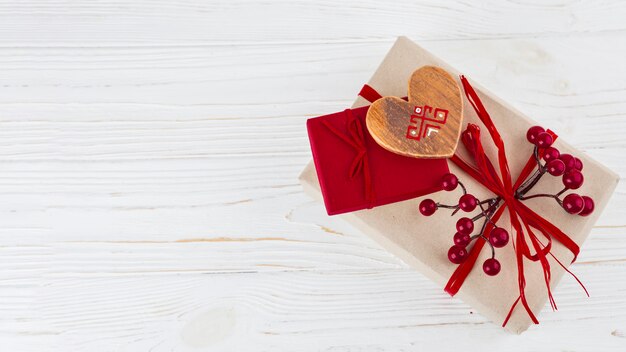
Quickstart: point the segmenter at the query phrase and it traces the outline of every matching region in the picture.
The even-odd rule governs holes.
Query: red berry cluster
[[[568,213],[586,216],[592,213],[594,209],[594,203],[592,198],[574,193],[567,194],[561,201],[560,196],[570,189],[577,189],[582,186],[584,179],[581,171],[583,167],[581,160],[569,154],[561,154],[558,149],[552,147],[553,141],[552,135],[539,126],[529,128],[526,139],[534,145],[534,154],[537,165],[537,171],[516,190],[516,198],[522,200],[540,197],[547,197],[554,198]],[[452,216],[459,211],[472,212],[477,208],[482,211],[471,218],[462,216],[456,223],[456,232],[453,237],[454,245],[448,250],[448,258],[452,263],[459,264],[465,261],[468,255],[467,247],[477,238],[482,237],[491,246],[492,256],[483,263],[483,271],[488,275],[493,276],[499,274],[501,267],[500,262],[495,257],[495,248],[501,248],[509,243],[509,233],[492,221],[493,215],[502,203],[501,197],[495,197],[481,201],[471,194],[467,193],[466,189],[454,174],[449,173],[443,176],[441,183],[442,188],[447,191],[452,191],[461,186],[463,194],[455,205],[446,205],[438,203],[431,199],[425,199],[420,203],[419,208],[421,214],[427,216],[434,214],[438,208],[454,209]],[[564,187],[561,191],[553,195],[545,194],[526,195],[545,173],[555,176],[561,176]],[[473,235],[475,222],[484,218],[480,231]],[[488,223],[494,225],[487,235],[485,230]]]
[[[539,168],[524,186],[523,184],[517,192],[517,197],[522,200],[540,197],[547,197],[552,198],[569,213],[583,216],[587,216],[593,212],[594,208],[594,202],[592,198],[587,196],[582,196],[576,193],[571,193],[567,195],[561,200],[560,196],[569,190],[575,190],[579,188],[583,185],[584,179],[582,172],[583,164],[580,159],[569,154],[561,154],[558,149],[552,147],[553,140],[550,134],[545,131],[541,126],[533,126],[527,132],[527,140],[531,143],[535,145],[534,154]],[[547,194],[537,194],[529,196],[524,196],[538,181],[546,172],[553,176],[561,176],[564,187],[561,191],[553,195]],[[540,155],[544,162],[541,162]]]
[[[445,205],[436,203],[431,199],[426,199],[421,202],[419,208],[421,213],[426,216],[433,215],[438,208],[443,208],[454,209],[453,216],[457,211],[471,212],[478,208],[482,209],[480,213],[472,218],[466,217],[460,217],[456,223],[456,232],[453,237],[454,245],[450,247],[448,254],[448,258],[452,263],[459,264],[465,261],[468,255],[467,247],[474,240],[479,237],[483,237],[492,246],[492,257],[486,260],[483,264],[483,269],[485,273],[492,276],[498,274],[501,267],[499,262],[495,257],[495,252],[493,248],[499,248],[505,246],[509,241],[509,234],[505,229],[496,226],[487,234],[483,233],[487,224],[491,219],[500,202],[498,197],[481,201],[471,194],[467,193],[466,189],[454,174],[449,173],[443,176],[441,183],[442,188],[447,191],[454,191],[459,185],[464,193],[459,199],[457,205]],[[477,234],[472,235],[475,229],[474,223],[481,218],[485,218],[482,227]]]

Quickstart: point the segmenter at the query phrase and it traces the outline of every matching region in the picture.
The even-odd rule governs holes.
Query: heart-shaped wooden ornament
[[[408,101],[395,97],[384,97],[373,102],[367,112],[366,125],[371,135],[379,145],[390,151],[401,155],[419,158],[446,158],[453,155],[459,140],[462,120],[462,107],[463,101],[460,88],[456,81],[448,72],[441,68],[433,66],[423,66],[414,72],[410,77],[408,89]]]

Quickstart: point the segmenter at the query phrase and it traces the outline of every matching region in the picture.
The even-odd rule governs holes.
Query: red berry
[[[494,247],[499,248],[503,247],[508,243],[509,239],[509,235],[507,231],[502,228],[498,227],[493,229],[490,233],[489,237],[489,241]]]
[[[592,198],[587,196],[582,196],[584,203],[583,210],[577,215],[586,216],[587,216],[593,212],[595,207],[594,202]]]
[[[494,258],[488,258],[483,264],[483,270],[486,274],[490,276],[494,276],[498,274],[500,272],[501,268],[499,261]]]
[[[453,245],[449,250],[448,253],[448,258],[451,262],[455,264],[459,264],[463,262],[467,257],[468,253],[464,246]]]
[[[580,213],[583,209],[585,203],[583,199],[580,195],[573,193],[571,193],[566,196],[563,200],[562,205],[563,203],[563,207],[568,213],[572,214],[576,214]]]
[[[563,176],[562,181],[565,187],[569,189],[577,189],[581,187],[584,181],[584,179],[583,174],[579,171],[575,169],[574,169],[567,171]]]
[[[467,234],[462,234],[464,233],[456,232],[453,238],[455,245],[464,247],[468,245],[471,241],[471,237]]]
[[[431,199],[425,199],[420,203],[419,208],[420,213],[425,216],[429,216],[433,214],[434,214],[437,209],[437,204]]]
[[[478,204],[476,199],[473,195],[469,194],[464,194],[466,195],[461,196],[459,200],[459,206],[462,210],[466,212],[470,212],[474,210]]]
[[[443,189],[447,191],[451,191],[455,189],[458,185],[458,179],[454,174],[450,173],[446,174],[442,177],[442,179],[441,184]]]
[[[535,140],[535,142],[536,146],[542,148],[546,148],[552,145],[553,141],[553,137],[548,133],[547,132],[543,132],[538,134]]]
[[[527,139],[530,143],[534,144],[536,143],[536,139],[539,134],[545,132],[544,128],[540,126],[533,126],[528,129],[527,134]]]
[[[568,154],[561,154],[559,158],[561,160],[565,163],[565,170],[568,171],[575,168],[575,159],[572,155]]]
[[[561,176],[565,172],[565,168],[566,168],[565,164],[562,160],[558,159],[556,159],[549,161],[546,166],[547,172],[554,176]]]
[[[472,233],[474,229],[474,224],[472,220],[466,217],[461,217],[456,223],[456,228],[458,232],[464,234],[468,234],[468,235]]]
[[[582,171],[583,167],[583,163],[582,162],[579,158],[575,157],[574,160],[574,169],[581,171]]]
[[[543,158],[546,162],[550,162],[552,160],[558,159],[560,155],[560,154],[559,150],[553,147],[549,147],[545,149],[544,153]]]

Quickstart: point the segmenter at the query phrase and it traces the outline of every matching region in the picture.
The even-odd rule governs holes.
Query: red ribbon
[[[519,297],[515,300],[503,323],[505,327],[517,304],[521,302],[532,321],[537,325],[538,321],[527,302],[525,292],[526,283],[524,273],[524,258],[541,263],[550,303],[553,309],[557,308],[550,287],[551,271],[547,256],[550,256],[570,274],[569,270],[550,253],[553,238],[566,247],[574,256],[573,263],[579,252],[579,246],[568,236],[555,226],[526,206],[523,202],[516,198],[515,192],[531,173],[536,165],[535,159],[532,155],[513,184],[506,156],[504,143],[497,129],[477,94],[465,77],[461,75],[461,80],[466,96],[483,124],[497,149],[497,159],[498,173],[485,152],[481,143],[480,129],[477,125],[469,124],[466,130],[462,134],[461,140],[473,159],[475,165],[471,165],[463,161],[456,153],[450,160],[492,192],[501,198],[503,203],[496,211],[490,223],[485,227],[485,233],[489,233],[503,213],[507,208],[514,233],[514,247],[518,272]],[[468,259],[455,270],[445,287],[445,291],[452,295],[456,294],[471,271],[485,242],[485,238],[479,237],[469,253]],[[539,232],[547,242],[541,241],[537,235]],[[556,135],[549,130],[555,140]]]
[[[364,179],[364,194],[366,199],[368,210],[373,207],[375,199],[375,195],[369,163],[365,141],[365,133],[360,119],[354,116],[351,109],[347,109],[343,112],[348,115],[347,122],[347,134],[341,131],[325,120],[321,122],[334,134],[353,148],[357,152],[351,164],[348,175],[351,180],[361,173]]]
[[[513,244],[516,255],[518,274],[519,295],[513,303],[502,325],[507,324],[517,304],[521,302],[532,321],[538,325],[538,321],[527,302],[525,292],[524,258],[541,263],[550,303],[553,309],[557,308],[550,287],[551,272],[548,256],[552,257],[564,270],[573,276],[588,294],[584,286],[551,252],[553,238],[565,246],[574,256],[573,263],[579,252],[579,246],[567,235],[555,226],[532,210],[516,197],[516,191],[534,170],[537,165],[534,155],[530,156],[515,183],[512,182],[503,140],[478,95],[465,77],[460,76],[466,96],[483,124],[486,128],[492,141],[497,149],[497,170],[485,152],[481,140],[480,127],[470,123],[461,136],[461,140],[473,160],[473,165],[466,163],[457,153],[449,159],[473,178],[499,197],[501,203],[484,229],[484,233],[488,234],[505,211],[508,210],[510,221],[515,233]],[[483,237],[478,237],[467,258],[453,273],[445,287],[445,291],[452,295],[457,293],[473,268],[486,241]],[[381,97],[379,93],[366,84],[360,94],[371,102]],[[554,140],[558,136],[548,129]],[[537,236],[538,232],[543,236],[544,242]]]
[[[370,86],[366,84],[362,87],[362,88],[358,95],[362,97],[371,103],[383,97],[374,89]]]

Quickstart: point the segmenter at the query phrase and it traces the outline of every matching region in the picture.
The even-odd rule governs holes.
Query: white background
[[[0,6],[0,351],[429,351],[577,351],[626,350],[626,188],[621,183],[573,268],[592,293],[588,300],[570,277],[555,292],[560,311],[543,310],[539,324],[520,336],[508,334],[386,252],[338,218],[327,218],[323,206],[303,194],[296,177],[310,158],[305,119],[347,108],[398,35],[407,35],[582,150],[619,173],[626,174],[626,1],[466,1],[336,1],[166,1],[108,0],[74,1],[1,1]]]

